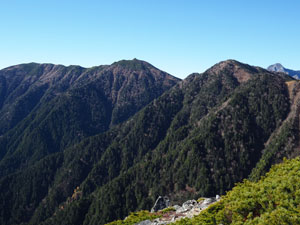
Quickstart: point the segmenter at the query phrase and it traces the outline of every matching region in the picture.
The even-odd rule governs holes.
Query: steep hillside
[[[146,106],[140,111],[128,120],[100,134],[86,138],[78,144],[69,147],[62,151],[52,153],[33,164],[16,173],[3,177],[0,181],[1,224],[76,224],[103,224],[112,220],[125,217],[129,212],[141,209],[149,209],[158,195],[168,195],[174,203],[193,197],[222,194],[247,177],[258,164],[260,159],[267,152],[266,147],[282,128],[291,114],[290,101],[291,87],[286,82],[292,79],[287,76],[237,62],[232,59],[217,64],[202,74],[192,74]],[[124,61],[117,65],[130,69],[140,67]]]
[[[256,181],[270,169],[271,165],[281,162],[284,157],[293,158],[300,155],[300,117],[300,82],[295,80],[286,82],[289,90],[289,94],[291,106],[291,109],[287,117],[279,128],[273,133],[269,139],[265,144],[265,148],[261,157],[255,168],[252,171],[250,177],[251,180]]]
[[[116,124],[127,119],[127,114],[131,115],[151,100],[157,97],[180,80],[159,70],[146,62],[135,59],[133,60],[125,60],[117,62],[109,66],[99,66],[86,69],[79,66],[71,66],[67,67],[60,65],[31,63],[14,66],[4,69],[0,71],[0,136],[12,128],[32,111],[36,106],[41,107],[40,105],[51,100],[59,95],[65,94],[68,90],[81,90],[84,86],[87,90],[89,86],[100,89],[99,92],[109,101],[112,106],[113,115],[109,124]],[[76,93],[68,93],[67,96],[71,97]]]
[[[0,177],[8,174],[33,163],[49,154],[61,151],[87,137],[106,131],[111,127],[127,119],[151,101],[176,84],[179,80],[145,62],[134,59],[120,61],[108,66],[95,67],[87,69],[76,66],[67,67],[47,64],[27,64],[11,67],[0,71],[0,77],[2,77],[2,105],[0,109],[0,132],[5,133],[0,139]]]
[[[12,128],[29,114],[40,102],[44,97],[47,102],[56,95],[65,91],[74,85],[79,77],[85,70],[84,68],[77,66],[64,67],[60,65],[31,63],[29,64],[23,64],[7,68],[0,71],[0,85],[1,89],[0,106],[0,134],[2,135],[7,131]],[[103,68],[99,68],[100,71]]]
[[[176,124],[179,119],[175,116],[164,138],[153,151],[148,153],[142,160],[131,168],[97,190],[85,221],[89,224],[96,224],[100,221],[104,223],[115,218],[124,217],[128,211],[139,209],[149,209],[155,198],[159,195],[170,195],[173,200],[201,196],[212,196],[218,194],[224,194],[226,190],[230,190],[237,182],[248,176],[262,154],[264,148],[264,144],[285,118],[289,109],[287,91],[284,81],[280,78],[261,74],[239,87],[220,105],[213,109],[204,117],[199,117],[176,129]],[[81,191],[86,192],[86,186],[90,183],[84,183]],[[118,211],[119,204],[130,208],[123,208]],[[113,193],[111,196],[106,193]],[[90,176],[87,181],[91,180]]]

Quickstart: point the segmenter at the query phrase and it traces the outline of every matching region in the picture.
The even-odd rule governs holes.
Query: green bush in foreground
[[[159,213],[164,214],[170,212],[176,211],[174,207],[169,207],[164,209],[163,208],[160,212],[159,210]]]
[[[300,158],[289,160],[284,160],[284,163],[273,166],[269,172],[257,182],[251,182],[247,180],[239,184],[224,196],[220,202],[212,205],[197,216],[191,219],[183,219],[175,223],[176,224],[244,224],[300,224]]]
[[[131,225],[137,223],[141,221],[147,220],[151,220],[159,217],[161,216],[155,213],[150,213],[149,211],[145,210],[137,212],[135,212],[130,214],[126,219],[122,220],[118,220],[107,224],[108,225]]]
[[[123,220],[119,220],[106,224],[109,225],[132,225],[145,220],[151,220],[162,217],[165,214],[174,211],[176,211],[174,207],[169,207],[154,213],[152,213],[146,210],[141,211],[132,213],[125,219]]]

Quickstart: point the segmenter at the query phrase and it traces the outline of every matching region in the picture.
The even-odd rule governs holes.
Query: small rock
[[[174,205],[173,207],[175,210],[175,211],[180,208],[182,207],[178,205]]]
[[[159,196],[156,201],[153,207],[152,206],[151,212],[156,212],[165,208],[169,207],[170,205],[170,201],[168,197],[164,196],[165,197]]]
[[[188,210],[182,207],[178,207],[180,208],[176,209],[176,213],[178,214],[183,213],[187,211]]]
[[[141,221],[141,222],[134,224],[137,225],[150,225],[153,223],[149,220],[144,220],[146,221]]]
[[[216,199],[214,198],[206,198],[197,206],[202,209],[203,209],[207,208],[210,204],[216,201]]]

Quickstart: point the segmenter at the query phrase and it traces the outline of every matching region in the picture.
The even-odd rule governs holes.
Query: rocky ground
[[[217,197],[209,198],[202,198],[197,201],[195,200],[189,200],[183,203],[182,206],[176,205],[172,206],[168,206],[169,202],[169,201],[166,197],[162,197],[160,196],[157,200],[151,211],[153,212],[161,210],[167,210],[160,207],[168,207],[167,209],[171,210],[166,213],[164,213],[162,217],[152,220],[153,221],[149,220],[142,221],[136,224],[137,225],[157,225],[168,224],[174,222],[183,218],[191,218],[196,215],[197,215],[203,210],[213,203],[219,201],[220,199],[219,195],[215,196]]]

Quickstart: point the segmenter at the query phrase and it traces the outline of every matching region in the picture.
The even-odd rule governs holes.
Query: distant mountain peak
[[[286,73],[285,68],[281,65],[283,64],[277,63],[276,63],[272,65],[267,68],[269,71],[276,72],[282,72]]]
[[[275,63],[274,65],[279,67],[283,67],[281,63]]]
[[[272,72],[282,72],[287,74],[295,79],[300,79],[300,71],[299,71],[288,69],[283,66],[279,63],[275,63],[275,64],[269,66],[267,69],[268,70]]]

